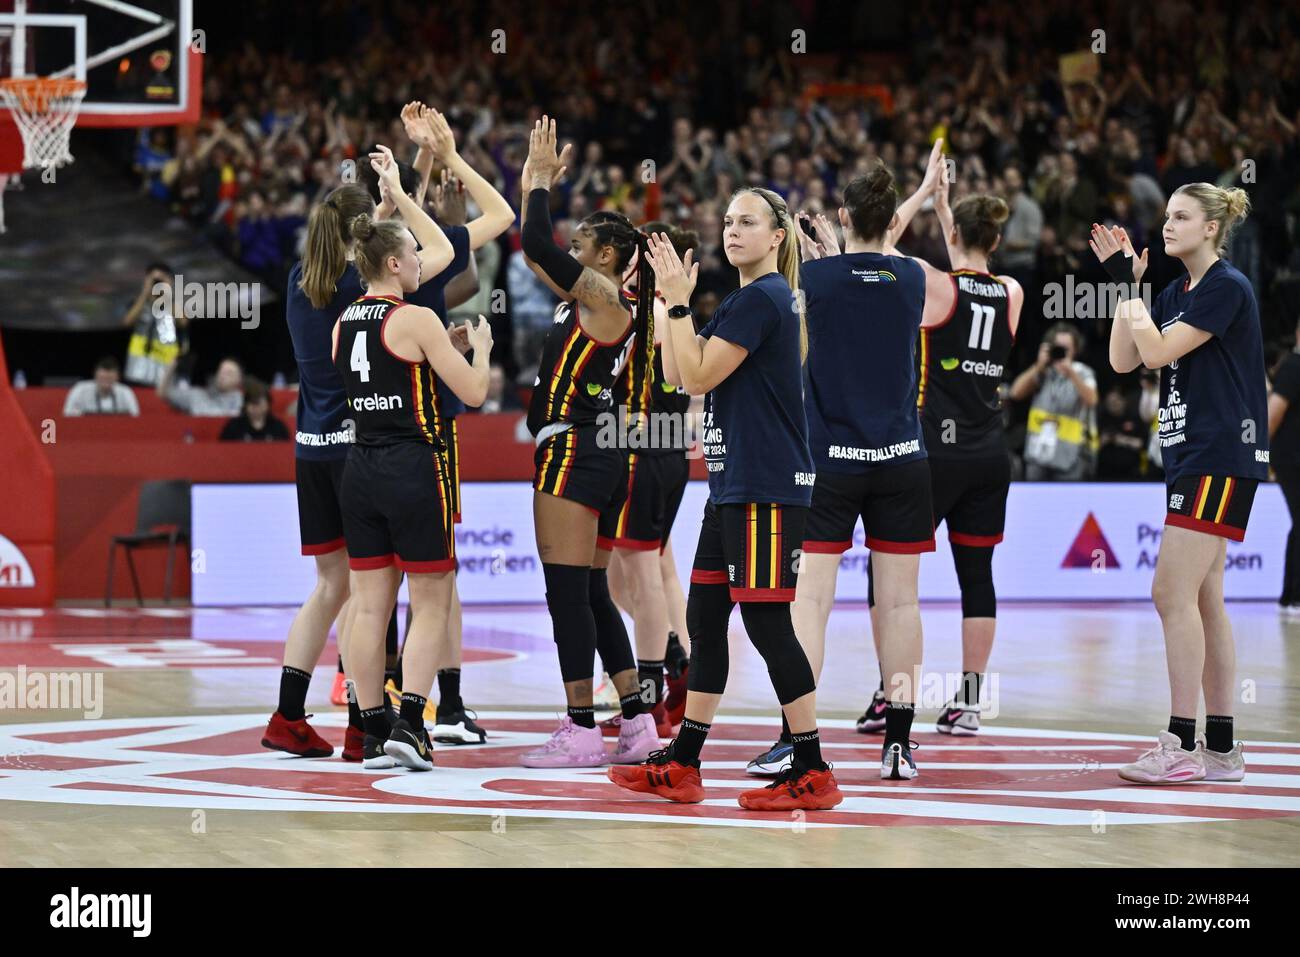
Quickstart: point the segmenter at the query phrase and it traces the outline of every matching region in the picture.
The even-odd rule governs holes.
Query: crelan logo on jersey
[[[404,408],[401,395],[395,395],[385,396],[375,393],[369,396],[365,396],[349,399],[349,404],[354,410],[363,411],[386,411]]]
[[[73,886],[69,894],[57,894],[50,899],[51,911],[50,926],[56,928],[130,928],[134,937],[148,937],[151,932],[152,894],[81,894],[78,887]]]

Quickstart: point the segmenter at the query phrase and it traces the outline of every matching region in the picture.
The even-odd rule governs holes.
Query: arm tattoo
[[[585,266],[579,278],[571,288],[571,294],[581,303],[594,311],[619,310],[623,309],[618,289],[610,279]]]

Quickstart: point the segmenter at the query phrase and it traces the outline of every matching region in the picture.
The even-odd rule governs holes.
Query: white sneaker
[[[980,705],[958,704],[954,701],[944,707],[936,724],[937,732],[959,736],[973,736],[978,734],[980,729]]]
[[[1238,782],[1244,780],[1245,772],[1242,741],[1238,741],[1232,750],[1226,753],[1222,753],[1210,750],[1206,747],[1206,738],[1204,734],[1197,734],[1197,751],[1201,755],[1205,770],[1204,780],[1208,782]]]
[[[919,774],[910,749],[917,746],[909,741],[907,748],[896,742],[884,747],[882,754],[881,771],[880,775],[881,779],[894,780],[910,780],[916,778]]]
[[[1300,617],[1300,604],[1287,604],[1285,605],[1279,605],[1279,612],[1283,618],[1291,619]]]
[[[1143,754],[1137,761],[1121,768],[1118,773],[1120,777],[1131,782],[1149,785],[1183,784],[1204,780],[1206,776],[1206,767],[1201,750],[1188,751],[1182,750],[1180,738],[1167,731],[1160,731],[1157,746]]]

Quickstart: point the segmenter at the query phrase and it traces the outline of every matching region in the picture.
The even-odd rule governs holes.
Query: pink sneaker
[[[550,739],[539,748],[524,753],[520,759],[521,766],[532,768],[600,767],[609,762],[604,750],[602,735],[598,728],[585,728],[578,726],[566,715]]]
[[[1203,780],[1206,775],[1206,767],[1202,754],[1198,751],[1186,751],[1182,749],[1180,739],[1169,731],[1160,731],[1157,746],[1144,754],[1134,763],[1122,767],[1118,773],[1121,778],[1135,783],[1151,785],[1185,784]]]
[[[653,714],[644,713],[621,723],[618,744],[609,761],[614,764],[640,764],[646,761],[652,753],[662,748]]]

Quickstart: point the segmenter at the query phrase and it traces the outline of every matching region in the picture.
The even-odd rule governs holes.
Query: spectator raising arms
[[[158,384],[157,391],[167,402],[179,410],[195,416],[210,416],[231,417],[239,414],[243,406],[243,370],[238,360],[229,357],[222,360],[214,377],[206,388],[197,388],[185,379],[176,379],[176,364],[169,365]]]

